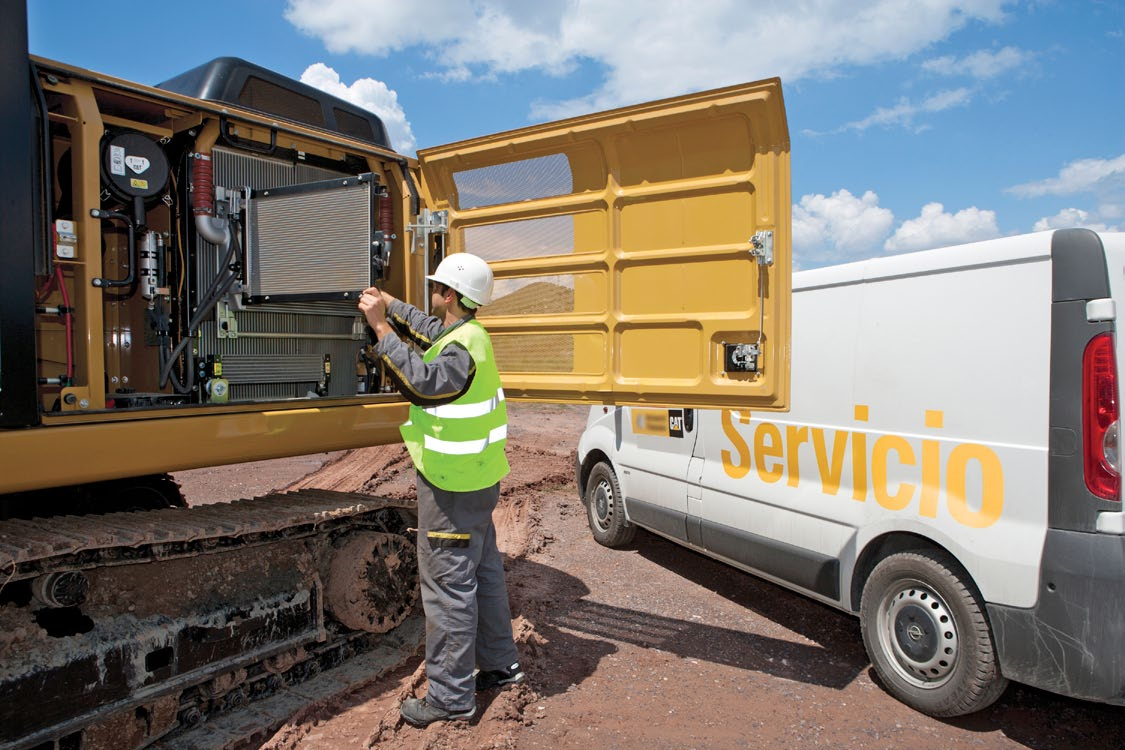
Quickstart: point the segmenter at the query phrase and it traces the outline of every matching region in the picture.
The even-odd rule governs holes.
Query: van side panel
[[[750,567],[852,611],[851,576],[864,547],[886,534],[907,533],[947,548],[969,572],[987,600],[1030,607],[1037,598],[1038,559],[1047,525],[1047,456],[1051,278],[1049,235],[1035,235],[800,274],[795,280],[792,409],[788,415],[751,414],[743,411],[700,412],[700,442],[707,460],[702,475],[702,517],[717,539],[730,539],[740,530],[839,561],[840,584],[831,597],[791,575]],[[730,549],[708,551],[739,562]]]
[[[953,554],[970,575],[985,599],[1027,607],[1037,597],[1038,554],[1047,526],[1047,458],[1051,276],[1046,236],[1034,235],[1013,241],[1028,254],[1014,257],[981,251],[975,262],[914,277],[893,276],[867,283],[865,336],[858,341],[854,432],[867,435],[868,486],[853,494],[865,511],[855,540],[858,551],[896,526],[937,542]]]

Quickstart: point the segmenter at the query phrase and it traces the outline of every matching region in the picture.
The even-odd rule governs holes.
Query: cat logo
[[[683,438],[685,430],[685,412],[681,409],[668,410],[664,409],[632,409],[632,427],[634,434],[647,436]]]

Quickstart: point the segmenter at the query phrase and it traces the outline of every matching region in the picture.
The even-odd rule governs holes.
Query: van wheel
[[[950,717],[976,712],[992,704],[1003,693],[1008,681],[1001,674],[989,625],[978,596],[947,553],[920,551],[893,554],[882,560],[874,569],[863,587],[860,615],[862,638],[875,670],[888,691],[905,704],[934,717]]]
[[[589,526],[596,541],[606,547],[618,547],[630,543],[635,536],[636,528],[626,520],[622,503],[622,496],[617,478],[612,468],[606,462],[599,462],[591,469],[584,496]]]

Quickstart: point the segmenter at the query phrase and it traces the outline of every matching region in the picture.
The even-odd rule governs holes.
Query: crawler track
[[[183,743],[246,705],[283,707],[322,674],[360,657],[370,662],[365,671],[393,668],[420,643],[422,628],[412,614],[417,597],[412,507],[364,495],[306,490],[199,508],[0,522],[0,695],[0,750],[35,748],[141,748],[158,740]],[[212,738],[202,745],[235,746]]]

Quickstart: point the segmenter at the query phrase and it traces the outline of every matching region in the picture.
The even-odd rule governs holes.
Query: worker
[[[492,301],[493,273],[484,259],[466,252],[447,256],[429,277],[432,316],[374,287],[364,290],[358,305],[377,338],[375,356],[412,406],[401,432],[415,466],[419,523],[417,542],[422,599],[427,623],[426,649],[427,697],[404,700],[399,711],[406,722],[419,727],[450,719],[470,719],[476,712],[475,692],[524,680],[512,633],[510,609],[492,514],[499,498],[499,481],[510,472],[505,453],[507,426],[506,406],[489,335],[475,317],[477,308]],[[425,353],[420,357],[402,338],[418,344]]]

